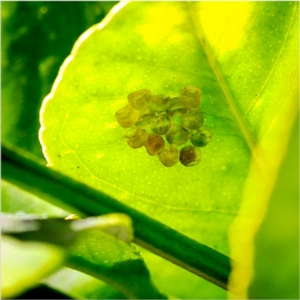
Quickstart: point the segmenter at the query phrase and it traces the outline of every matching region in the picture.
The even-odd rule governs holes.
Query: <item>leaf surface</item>
[[[41,111],[41,126],[40,136],[45,156],[52,167],[96,188],[126,204],[139,210],[185,234],[224,253],[229,254],[227,231],[242,205],[242,217],[237,220],[231,234],[232,252],[234,257],[247,262],[250,258],[241,251],[251,243],[251,228],[259,223],[286,146],[288,134],[296,114],[298,83],[297,3],[290,2],[278,3],[243,2],[239,3],[135,3],[117,5],[105,21],[92,27],[80,37],[63,66],[50,94],[45,98]],[[179,164],[171,168],[164,168],[155,157],[150,157],[143,148],[135,150],[129,148],[123,136],[124,132],[118,125],[114,117],[115,112],[126,103],[127,94],[146,87],[154,93],[169,96],[177,96],[182,88],[188,85],[197,85],[203,90],[202,108],[206,124],[213,129],[212,142],[202,150],[202,163],[192,168],[186,168]],[[175,271],[167,285],[178,278]],[[215,291],[213,297],[223,297],[223,293]],[[186,297],[196,297],[187,292]],[[247,234],[240,234],[246,228]],[[199,283],[200,290],[205,283]]]
[[[78,220],[67,220],[56,218],[43,220],[43,219],[19,217],[3,214],[1,217],[2,228],[1,229],[4,234],[9,234],[22,240],[40,242],[57,245],[66,249],[67,258],[65,264],[73,269],[81,271],[102,280],[116,288],[120,291],[128,298],[143,299],[147,298],[158,299],[165,299],[166,297],[158,291],[151,281],[150,274],[144,261],[137,249],[128,243],[132,238],[131,220],[125,215],[115,214]],[[7,264],[5,270],[8,272],[14,272],[13,268],[9,266],[9,260],[7,258],[9,251],[5,251]],[[45,263],[37,259],[36,268],[40,265],[41,270]],[[33,283],[37,283],[39,278],[34,276]],[[25,278],[31,274],[25,274],[20,280]],[[28,244],[24,243],[25,246],[30,247],[30,241]],[[59,265],[54,263],[54,268]],[[27,280],[30,285],[31,280]]]
[[[269,206],[265,217],[255,237],[254,276],[249,288],[249,298],[254,299],[299,299],[299,199],[299,118],[294,126],[288,150],[276,181],[275,187],[272,193]]]
[[[65,253],[59,247],[38,242],[23,242],[11,237],[3,235],[2,237],[1,254],[1,276],[2,274],[1,291],[2,297],[7,298],[12,298],[18,295],[32,286],[36,285],[38,281],[45,277],[50,273],[56,270],[63,261],[65,257]]]

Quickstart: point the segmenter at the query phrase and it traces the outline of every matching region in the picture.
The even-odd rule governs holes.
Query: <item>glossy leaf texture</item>
[[[62,67],[51,92],[44,101],[41,111],[41,123],[40,138],[45,156],[50,166],[86,183],[143,212],[185,234],[224,253],[229,254],[227,231],[241,208],[241,215],[231,228],[231,257],[251,264],[251,250],[253,230],[260,222],[286,146],[290,129],[296,114],[298,85],[298,55],[297,24],[298,2],[244,2],[238,3],[172,2],[132,3],[117,5],[103,22],[92,27],[80,37]],[[127,103],[127,94],[140,89],[150,89],[153,93],[168,96],[178,96],[181,89],[188,85],[196,85],[202,89],[202,109],[206,124],[214,131],[211,143],[202,150],[202,163],[194,167],[186,168],[178,164],[169,169],[162,166],[156,157],[150,157],[143,148],[134,150],[129,148],[114,117],[115,112]],[[184,297],[207,297],[204,290],[209,285],[196,278],[189,283],[199,288],[192,296],[187,289]],[[181,275],[175,270],[165,285],[175,285]],[[237,293],[243,293],[244,287],[233,278],[233,285]],[[209,297],[224,297],[223,292],[215,289]],[[247,274],[241,275],[238,270],[236,277],[247,284]]]

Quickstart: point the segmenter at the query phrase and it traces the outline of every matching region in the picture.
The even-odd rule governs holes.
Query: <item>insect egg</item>
[[[163,114],[158,116],[157,117],[155,121],[152,125],[151,128],[153,132],[157,134],[162,135],[166,134],[168,132],[172,125],[172,122],[170,118],[165,115],[167,114]]]
[[[161,150],[158,154],[158,158],[163,165],[167,167],[171,167],[176,164],[179,160],[179,151],[175,145],[171,145],[168,147],[166,147]]]
[[[201,93],[202,95],[201,89],[195,86],[190,85],[182,89],[182,90],[180,93],[180,100],[181,104],[188,108],[195,108],[199,107],[200,103]]]
[[[140,112],[139,118],[136,124],[136,126],[144,129],[148,129],[152,125],[155,120],[155,115],[148,107]]]
[[[197,109],[193,110],[190,110],[187,114],[183,115],[181,119],[181,123],[183,127],[189,130],[193,130],[197,129],[201,127],[204,121],[204,119],[203,115],[201,111]]]
[[[180,161],[184,166],[189,167],[194,166],[200,163],[201,159],[201,154],[200,149],[197,148],[192,145],[188,145],[190,146],[186,146],[180,150]]]
[[[153,156],[154,155],[158,154],[163,148],[165,143],[163,138],[160,136],[156,134],[150,134],[148,137],[148,139],[144,145],[148,154]]]
[[[174,117],[181,116],[189,111],[189,109],[182,105],[179,99],[179,97],[175,97],[171,99],[171,104],[167,111],[167,113],[170,117]]]
[[[197,147],[203,147],[207,145],[210,141],[212,137],[212,132],[210,128],[204,125],[199,129],[194,131],[191,131],[191,137],[190,139],[191,143]]]
[[[166,111],[170,105],[171,104],[170,97],[167,97],[157,96],[156,95],[152,97],[152,101],[149,107],[150,107],[151,110],[155,112],[159,112]]]
[[[139,117],[139,112],[131,107],[130,105],[125,105],[127,106],[123,107],[120,109],[115,113],[115,117],[120,126],[124,128],[128,128],[135,124],[137,121]]]
[[[152,99],[152,95],[150,90],[145,89],[141,89],[143,90],[136,91],[128,95],[128,101],[131,106],[135,109],[138,110],[142,110],[146,108],[150,105]]]
[[[173,124],[173,125],[169,131],[166,135],[166,138],[169,143],[169,144],[173,144],[178,146],[181,145],[185,144],[188,141],[189,137],[189,131],[183,128],[181,125],[177,124]]]
[[[128,139],[127,142],[130,147],[134,149],[142,147],[146,142],[148,140],[148,136],[147,132],[143,129],[135,127],[134,127],[129,130],[129,131],[125,133],[124,137]]]

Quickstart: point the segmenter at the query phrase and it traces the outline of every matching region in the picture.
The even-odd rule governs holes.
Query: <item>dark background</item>
[[[117,2],[1,2],[1,8],[2,16],[1,20],[2,24],[2,81],[2,141],[11,143],[38,156],[43,157],[40,144],[38,140],[39,120],[39,110],[43,99],[50,91],[59,69],[64,60],[70,53],[75,42],[81,34],[91,26],[101,21],[107,13]]]

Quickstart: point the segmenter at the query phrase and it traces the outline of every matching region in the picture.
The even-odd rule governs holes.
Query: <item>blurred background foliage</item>
[[[69,55],[76,40],[84,31],[94,24],[100,22],[110,9],[114,6],[116,2],[20,2],[1,2],[2,39],[2,139],[43,158],[41,147],[38,140],[39,120],[39,110],[43,99],[50,91],[59,69],[65,58]]]
[[[39,157],[44,158],[38,138],[39,122],[39,110],[43,99],[50,91],[53,83],[63,62],[70,53],[75,42],[82,33],[92,25],[101,21],[116,2],[25,2],[1,2],[1,9],[2,41],[1,39],[2,61],[2,141],[8,142],[26,150]],[[68,297],[46,286],[41,285],[19,296],[18,299],[34,299],[46,294],[49,298],[58,299],[67,299]],[[103,295],[103,289],[108,289],[106,297],[110,298],[112,293],[117,298],[124,297],[112,288],[82,273],[83,278],[90,278],[93,282],[93,291],[98,283],[97,287]],[[58,209],[38,200],[32,204],[34,208],[38,204],[47,206],[47,211]],[[13,201],[9,203],[2,203],[2,210],[14,212],[5,205],[13,205]],[[12,188],[6,189],[6,183],[2,183],[2,193],[11,192]],[[79,287],[88,291],[87,286]],[[27,211],[29,205],[24,203]],[[32,203],[32,195],[30,195],[30,203]],[[20,212],[20,205],[16,209]]]

